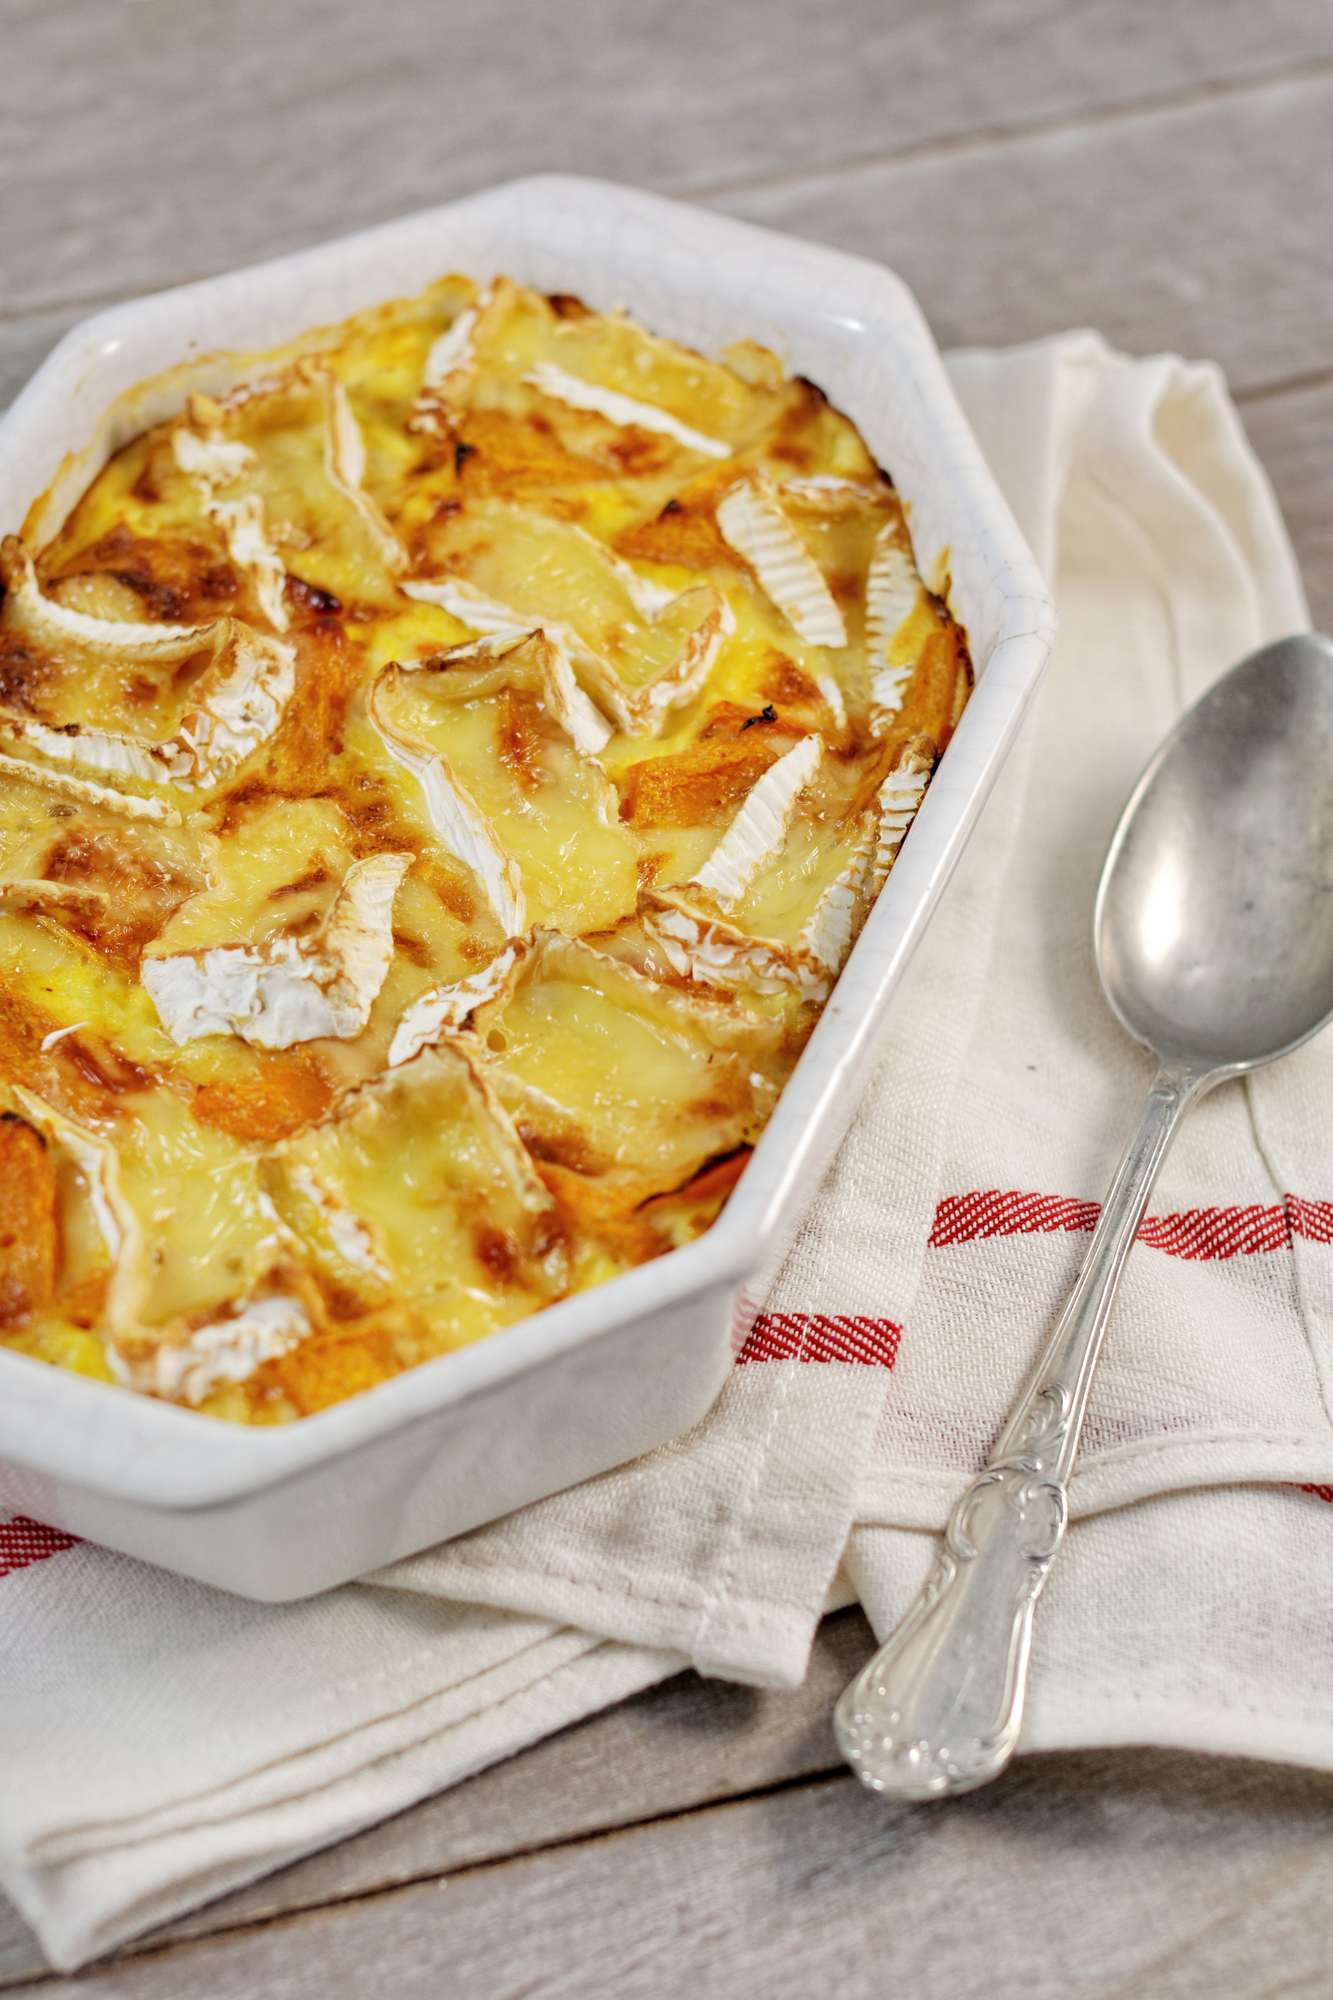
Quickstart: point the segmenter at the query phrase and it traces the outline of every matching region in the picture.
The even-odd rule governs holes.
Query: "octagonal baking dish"
[[[315,1593],[629,1459],[699,1421],[718,1393],[754,1315],[755,1275],[778,1260],[850,1120],[889,1000],[974,824],[1043,671],[1055,628],[1052,600],[959,409],[919,309],[900,280],[874,264],[673,202],[589,179],[536,176],[319,248],[101,312],[65,337],[0,424],[0,532],[18,531],[36,495],[49,494],[35,538],[45,540],[108,457],[142,429],[172,413],[192,388],[218,392],[234,380],[226,351],[262,351],[459,270],[483,283],[501,271],[544,292],[574,292],[601,311],[623,304],[647,328],[713,354],[745,336],[771,346],[853,420],[905,501],[919,569],[966,631],[977,680],[971,697],[885,887],[739,1184],[715,1225],[696,1242],[299,1421],[267,1429],[221,1422],[0,1349],[0,1503],[124,1552],[254,1598],[278,1602]]]

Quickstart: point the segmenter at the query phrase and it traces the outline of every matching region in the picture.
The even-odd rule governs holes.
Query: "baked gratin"
[[[233,358],[229,394],[199,395],[114,455],[45,546],[35,525],[4,543],[0,676],[0,1340],[25,1354],[232,1420],[269,1423],[304,1415],[693,1239],[719,1214],[893,862],[971,686],[964,636],[916,571],[904,509],[852,424],[762,347],[744,342],[715,362],[567,297],[454,278],[267,356]]]

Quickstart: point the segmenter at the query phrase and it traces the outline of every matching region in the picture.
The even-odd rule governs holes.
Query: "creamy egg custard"
[[[270,1423],[305,1415],[692,1239],[719,1214],[895,857],[971,686],[964,636],[916,571],[903,507],[852,424],[766,350],[745,342],[715,362],[564,296],[453,278],[273,354],[236,360],[230,394],[198,395],[114,456],[44,547],[36,524],[4,544],[0,676],[0,1339],[19,1352],[231,1420]]]

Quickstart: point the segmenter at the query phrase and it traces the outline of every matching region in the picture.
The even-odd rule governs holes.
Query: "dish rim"
[[[371,270],[406,236],[486,211],[542,213],[599,215],[605,231],[654,230],[679,264],[682,244],[703,255],[766,256],[770,275],[785,267],[792,322],[809,286],[836,305],[852,294],[862,300],[861,316],[827,312],[828,340],[870,355],[876,336],[906,350],[913,376],[905,383],[935,427],[954,498],[993,557],[990,579],[1002,600],[993,644],[895,865],[740,1181],[717,1221],[700,1239],[294,1423],[261,1428],[226,1423],[0,1348],[0,1459],[141,1504],[191,1511],[253,1497],[500,1387],[634,1321],[721,1287],[739,1287],[762,1266],[798,1198],[798,1182],[815,1170],[825,1116],[851,1071],[868,1057],[888,1000],[973,829],[1040,679],[1056,628],[1053,600],[962,413],[920,310],[902,280],[875,263],[667,198],[577,176],[538,174],[305,250],[108,308],[70,330],[0,421],[0,514],[5,513],[4,465],[48,441],[66,412],[148,327],[206,319],[215,303],[360,260]],[[133,407],[133,382],[105,396],[99,430],[114,438],[114,411]],[[189,356],[181,339],[182,361],[202,366],[218,347]],[[56,476],[70,483],[68,449]],[[569,289],[588,290],[571,271]]]

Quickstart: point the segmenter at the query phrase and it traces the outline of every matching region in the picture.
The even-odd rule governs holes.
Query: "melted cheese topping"
[[[199,396],[113,457],[45,548],[10,538],[0,567],[0,1178],[16,1224],[0,1257],[0,1342],[219,1418],[274,1423],[318,1409],[696,1237],[719,1213],[895,859],[971,684],[963,636],[917,575],[899,500],[850,423],[753,343],[716,362],[569,299],[452,278],[271,355],[239,357],[231,395]]]

